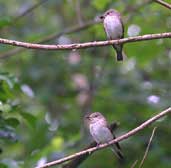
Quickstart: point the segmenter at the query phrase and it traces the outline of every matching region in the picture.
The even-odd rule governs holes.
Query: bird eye
[[[103,20],[104,18],[103,14],[102,16],[98,17]]]

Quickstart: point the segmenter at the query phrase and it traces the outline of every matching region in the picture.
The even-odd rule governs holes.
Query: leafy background
[[[83,116],[89,111],[98,111],[104,114],[110,122],[116,121],[120,124],[116,132],[117,136],[130,130],[138,125],[150,117],[156,114],[170,105],[171,96],[170,89],[171,73],[170,69],[171,63],[171,48],[169,39],[161,39],[149,41],[125,44],[124,48],[127,58],[124,62],[116,62],[114,55],[113,47],[108,46],[69,51],[57,51],[23,50],[2,58],[0,64],[0,167],[9,168],[32,167],[43,164],[46,161],[51,161],[79,151],[92,141],[83,124]],[[1,38],[13,39],[21,41],[37,42],[46,37],[61,32],[66,29],[86,22],[94,19],[105,11],[110,8],[114,8],[121,12],[123,16],[125,25],[125,37],[137,35],[165,32],[170,31],[171,25],[171,18],[169,10],[154,2],[149,1],[127,0],[116,1],[108,0],[50,0],[43,3],[25,16],[21,17],[22,13],[39,1],[28,0],[22,1],[23,0],[4,1],[0,0],[0,32]],[[134,136],[126,140],[121,143],[126,160],[126,162],[122,167],[130,167],[136,159],[139,165],[142,158],[154,126],[158,127],[147,158],[143,167],[152,167],[169,168],[171,164],[171,145],[170,140],[171,136],[170,131],[171,128],[170,115],[152,125]],[[45,43],[51,44],[62,44],[102,40],[106,39],[102,24],[100,23],[82,30],[60,36]],[[119,166],[118,162],[109,149],[105,149],[96,152],[87,159],[80,167],[108,167]],[[0,58],[5,53],[16,48],[5,45],[0,45]]]

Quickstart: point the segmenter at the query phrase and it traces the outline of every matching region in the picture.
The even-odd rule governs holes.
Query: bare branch
[[[163,1],[164,0],[154,0],[155,2],[160,4],[165,7],[169,9],[171,9],[171,4],[168,3]]]
[[[151,143],[154,136],[154,134],[156,130],[157,126],[156,128],[155,126],[152,132],[151,136],[149,140],[149,143],[148,144],[145,152],[142,160],[139,166],[139,168],[141,168],[142,167],[145,160],[147,156]]]
[[[136,165],[138,161],[139,160],[135,160],[131,166],[131,168],[134,168]]]
[[[81,4],[80,0],[76,0],[75,5],[76,14],[78,23],[81,25],[83,23],[82,16],[81,8]]]
[[[157,120],[162,117],[170,113],[171,111],[171,107],[169,107],[169,108],[163,111],[149,119],[143,123],[139,126],[123,135],[107,143],[102,144],[98,146],[90,148],[86,150],[84,150],[80,152],[76,153],[58,160],[47,163],[42,166],[36,168],[45,168],[56,165],[63,163],[67,161],[75,158],[85,154],[89,154],[97,150],[99,150],[103,148],[105,148],[110,145],[118,142],[128,138],[129,137],[137,133],[143,129]]]
[[[97,21],[93,20],[89,20],[85,22],[80,25],[79,24],[77,25],[72,26],[63,30],[63,31],[59,33],[55,33],[48,36],[39,41],[38,43],[42,43],[49,42],[51,40],[58,38],[63,35],[66,34],[70,34],[76,32],[78,32],[87,28],[88,28],[93,25],[98,23]]]
[[[40,6],[48,0],[42,0],[39,2],[34,4],[27,9],[23,12],[17,16],[13,18],[14,19],[10,22],[11,23],[7,25],[2,28],[2,30],[4,30],[10,26],[14,25],[15,23],[16,25],[16,21],[17,22],[22,18],[27,15]]]
[[[25,50],[25,48],[17,48],[19,47],[12,49],[7,51],[0,54],[0,59],[7,58],[13,55],[17,55],[16,54],[21,52]]]
[[[78,32],[87,28],[97,23],[97,22],[93,20],[88,20],[90,21],[87,21],[84,23],[80,25],[78,25],[72,26],[63,30],[62,32],[58,33],[54,33],[43,38],[36,43],[42,43],[49,42],[49,41],[54,39],[57,38],[58,38],[64,34],[68,34],[76,32]],[[7,58],[11,56],[16,54],[25,50],[25,48],[15,48],[0,54],[0,58]]]
[[[26,10],[21,14],[15,17],[17,18],[14,18],[13,23],[14,23],[23,17],[27,15],[35,9],[39,7],[41,5],[47,1],[48,0],[41,0],[41,1],[33,5]]]
[[[30,49],[34,49],[51,50],[68,50],[79,49],[92,47],[96,47],[110,45],[115,44],[128,43],[142,41],[157,39],[166,38],[171,38],[171,32],[166,32],[168,33],[150,34],[149,34],[141,36],[132,37],[116,40],[103,41],[93,42],[79,43],[63,45],[45,45],[33,43],[22,42],[20,41],[11,40],[0,38],[0,43],[4,44],[8,44],[9,45],[22,47]]]

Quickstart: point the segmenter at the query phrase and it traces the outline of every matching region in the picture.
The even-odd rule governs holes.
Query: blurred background
[[[33,50],[14,47],[0,44],[0,163],[0,167],[7,168],[33,167],[72,154],[81,150],[92,142],[91,138],[83,123],[83,116],[88,112],[100,111],[110,123],[115,122],[119,124],[115,134],[118,136],[136,127],[141,123],[169,106],[171,98],[171,72],[170,68],[171,64],[171,43],[169,39],[159,39],[155,40],[128,43],[124,45],[124,51],[128,58],[123,62],[117,62],[113,48],[110,46],[89,48],[77,50],[53,51]],[[171,12],[166,8],[151,0],[145,0],[141,1],[137,0],[81,0],[18,0],[8,1],[0,0],[0,37],[3,38],[21,41],[50,44],[68,44],[72,43],[107,40],[101,23],[96,23],[98,16],[102,14],[109,8],[115,8],[122,14],[125,27],[125,37],[156,33],[169,32],[171,28]],[[142,159],[154,126],[158,127],[154,136],[148,156],[144,163],[144,168],[152,167],[169,168],[171,164],[171,135],[170,131],[171,127],[170,116],[156,122],[136,135],[128,139],[121,142],[122,149],[126,159],[126,163],[121,167],[130,167],[137,159],[139,164]],[[80,166],[81,168],[90,167],[120,167],[117,159],[109,149],[103,149],[94,153],[83,162]]]

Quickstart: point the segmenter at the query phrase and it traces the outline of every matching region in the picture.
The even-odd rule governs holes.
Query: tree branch
[[[36,167],[37,168],[45,168],[56,165],[63,163],[67,161],[75,158],[85,154],[89,154],[95,151],[106,147],[110,145],[118,142],[128,138],[129,137],[137,133],[146,127],[160,118],[171,112],[171,107],[169,107],[169,108],[163,111],[149,119],[143,123],[139,126],[123,135],[107,143],[102,144],[98,146],[90,148],[86,150],[84,150],[80,152],[76,153],[58,160],[47,163],[42,166]]]
[[[149,143],[148,144],[145,152],[142,160],[139,166],[139,168],[141,168],[142,167],[145,160],[147,156],[151,143],[155,133],[157,127],[154,127],[154,128],[151,135],[150,140],[149,138]]]
[[[64,29],[65,30],[59,33],[54,33],[45,37],[35,43],[44,43],[59,37],[64,34],[68,34],[80,31],[85,29],[97,23],[97,20],[96,22],[94,18],[93,20],[90,20],[85,22],[80,25],[73,26],[68,28]],[[126,10],[124,10],[123,13],[127,13],[129,10],[130,15],[129,16],[125,18],[125,22],[129,22],[127,21],[133,17],[133,13],[135,13],[141,9],[139,8],[141,8],[148,4],[152,2],[152,0],[147,0],[143,1],[143,3],[133,6],[135,7],[131,6],[131,7],[129,6],[124,9],[128,9]],[[7,58],[14,55],[24,51],[26,49],[24,48],[15,48],[0,54],[0,58]]]
[[[154,0],[155,2],[160,4],[165,7],[169,9],[171,9],[171,4],[168,3],[163,1],[164,0]]]
[[[76,32],[78,32],[87,28],[97,23],[97,22],[93,20],[88,20],[90,21],[87,21],[84,23],[80,25],[78,25],[72,26],[63,30],[62,32],[58,33],[54,33],[43,38],[36,43],[45,43],[56,38],[58,38],[64,34],[68,34]],[[16,48],[12,49],[3,53],[0,54],[0,58],[7,58],[11,56],[16,54],[25,50],[25,48]]]
[[[19,15],[15,17],[17,18],[14,18],[13,23],[14,23],[23,17],[27,15],[37,8],[41,5],[47,1],[48,0],[41,0],[40,2],[36,3],[27,9],[22,13]]]
[[[131,166],[131,168],[134,168],[136,165],[138,161],[139,160],[135,160]]]
[[[8,44],[9,45],[22,47],[30,49],[34,49],[51,50],[68,50],[79,49],[92,47],[96,47],[109,45],[116,44],[127,43],[141,41],[157,39],[166,38],[171,38],[171,32],[166,32],[168,33],[151,34],[147,34],[147,35],[133,37],[125,38],[117,40],[101,41],[95,42],[97,41],[92,42],[80,43],[71,44],[63,45],[45,45],[33,43],[22,42],[13,40],[11,40],[0,38],[0,43],[4,44]]]
[[[1,31],[4,30],[10,26],[14,26],[12,25],[16,24],[16,21],[17,23],[20,19],[29,14],[34,10],[47,1],[49,0],[42,0],[39,2],[34,4],[27,9],[23,12],[17,16],[13,18],[13,19],[9,24],[4,26],[2,29],[3,30],[0,30]]]

